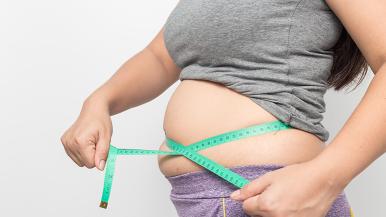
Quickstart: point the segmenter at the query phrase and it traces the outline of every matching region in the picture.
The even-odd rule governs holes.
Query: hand
[[[253,217],[325,217],[333,203],[339,194],[344,189],[344,185],[338,183],[333,174],[325,169],[324,170],[323,164],[317,163],[312,160],[307,162],[289,165],[279,169],[267,173],[252,181],[239,190],[240,194],[238,195],[232,193],[231,198],[242,202],[244,212]]]
[[[75,123],[62,135],[61,140],[67,154],[77,165],[81,167],[85,166],[90,169],[96,166],[100,170],[104,169],[105,164],[109,149],[109,146],[112,134],[112,127],[111,118],[109,113],[105,106],[100,106],[95,103],[85,103],[79,116]]]

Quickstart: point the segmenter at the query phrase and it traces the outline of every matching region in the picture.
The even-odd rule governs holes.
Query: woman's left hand
[[[302,163],[292,164],[276,170],[268,172],[247,184],[243,188],[239,189],[240,194],[237,196],[232,194],[231,198],[235,200],[241,200],[243,203],[243,209],[245,213],[253,217],[325,217],[334,201],[344,188],[346,186],[337,180],[337,176],[332,173],[322,166],[324,164],[317,163],[313,160]]]

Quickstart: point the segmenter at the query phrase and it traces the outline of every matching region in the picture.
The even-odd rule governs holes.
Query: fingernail
[[[99,169],[102,171],[104,169],[105,165],[105,160],[101,160],[99,163]]]
[[[233,192],[230,196],[232,199],[238,199],[240,195],[240,190],[236,190],[238,191]]]

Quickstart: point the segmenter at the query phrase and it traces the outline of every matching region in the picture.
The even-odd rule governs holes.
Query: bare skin
[[[207,81],[199,80],[183,80],[172,95],[167,107],[164,119],[164,129],[168,137],[185,145],[225,132],[253,125],[268,122],[278,119],[259,106],[247,97],[240,94],[219,84]],[[249,137],[234,141],[229,142],[203,150],[198,152],[224,166],[229,167],[244,165],[273,163],[278,164],[289,164],[306,161],[315,157],[322,149],[324,143],[316,136],[307,132],[294,128],[286,130],[278,131]],[[172,176],[192,171],[202,170],[203,168],[183,156],[177,156],[159,155],[159,165],[162,172],[167,176]],[[170,150],[163,141],[159,150]]]
[[[163,28],[153,41],[143,50],[124,63],[111,79],[91,94],[85,101],[78,119],[62,136],[62,141],[69,156],[80,166],[85,166],[89,168],[97,167],[103,169],[112,133],[111,116],[154,99],[178,80],[181,69],[176,66],[166,50],[163,39]],[[224,132],[270,121],[277,120],[275,117],[246,97],[220,84],[201,80],[183,80],[173,94],[167,106],[163,126],[168,137],[185,145]],[[227,167],[243,165],[273,163],[280,164],[289,164],[310,160],[320,153],[324,143],[316,136],[307,132],[294,128],[250,137],[202,150],[200,153]],[[171,156],[159,155],[159,165],[161,172],[167,176],[171,176],[204,169],[182,156]],[[170,150],[162,140],[159,150]]]
[[[325,149],[322,142],[315,136],[297,129],[286,130],[242,139],[201,151],[202,154],[228,167],[237,165],[271,163],[292,164],[284,168],[265,174],[237,191],[232,198],[243,201],[243,210],[251,216],[273,217],[286,216],[302,217],[307,216],[325,216],[331,203],[350,181],[386,151],[386,100],[385,88],[386,84],[386,22],[385,15],[386,3],[380,0],[334,1],[326,1],[342,22],[362,52],[375,75],[365,95],[333,141]],[[61,140],[67,154],[80,167],[92,168],[96,166],[100,171],[104,168],[112,133],[111,116],[154,99],[177,81],[181,70],[174,63],[167,51],[163,42],[163,28],[148,46],[128,60],[114,75],[85,100],[80,115],[72,126],[62,135]],[[165,133],[171,138],[185,145],[227,131],[274,120],[273,116],[246,98],[220,85],[202,81],[182,81],[169,102],[164,122]],[[159,165],[162,172],[167,175],[175,175],[201,169],[181,156],[159,158]],[[161,141],[160,150],[168,150]]]

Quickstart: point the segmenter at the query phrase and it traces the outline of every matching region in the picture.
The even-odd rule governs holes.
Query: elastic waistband
[[[195,171],[174,176],[164,176],[168,180],[172,187],[170,196],[176,198],[211,198],[228,196],[234,191],[238,189],[237,187],[233,185],[222,179],[215,174],[207,170],[203,170],[199,171]],[[272,164],[262,164],[258,165],[252,165],[238,166],[227,168],[251,181],[268,172],[284,167],[286,165]]]

